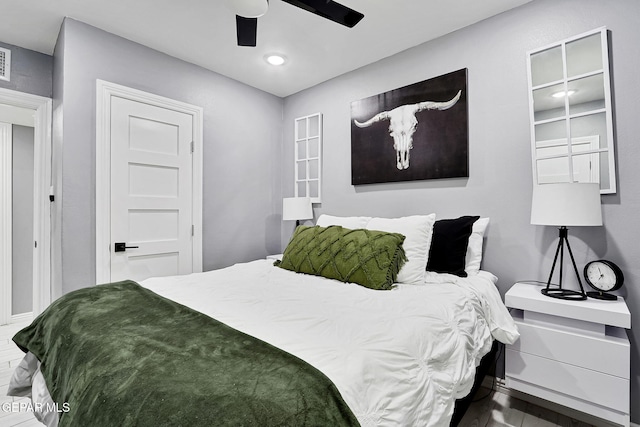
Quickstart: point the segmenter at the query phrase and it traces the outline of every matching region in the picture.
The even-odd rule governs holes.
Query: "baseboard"
[[[16,323],[20,323],[29,322],[33,320],[33,313],[31,312],[26,312],[28,313],[24,313],[13,315],[11,317],[10,322],[11,324]]]
[[[488,375],[483,380],[482,386],[486,388],[493,389],[502,393],[532,404],[545,408],[569,417],[592,425],[618,427],[620,425],[610,423],[602,419],[546,400],[515,390],[508,388],[505,384],[504,379],[492,377]],[[629,427],[640,427],[640,425],[632,422]]]

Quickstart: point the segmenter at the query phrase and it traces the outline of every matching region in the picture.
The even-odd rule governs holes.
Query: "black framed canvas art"
[[[447,74],[356,101],[351,103],[351,156],[353,185],[405,181],[463,177],[469,177],[468,144],[467,69],[462,69]]]

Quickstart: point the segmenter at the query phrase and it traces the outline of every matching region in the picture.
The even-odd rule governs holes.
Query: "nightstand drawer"
[[[607,335],[595,336],[567,330],[554,329],[540,325],[534,325],[521,321],[516,321],[517,326],[520,333],[520,339],[508,348],[522,352],[562,362],[626,379],[630,379],[630,346],[624,330],[616,329],[611,329]],[[608,334],[619,334],[617,336]]]
[[[511,349],[507,349],[506,356],[506,376],[557,392],[579,399],[590,402],[625,413],[629,411],[629,402],[630,384],[629,380],[533,355],[516,351]],[[544,392],[542,389],[539,396],[545,398]]]

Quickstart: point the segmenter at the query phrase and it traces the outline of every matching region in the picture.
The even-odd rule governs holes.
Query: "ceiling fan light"
[[[237,15],[248,18],[257,18],[263,16],[267,12],[268,8],[268,0],[227,0],[226,2],[229,8]]]
[[[278,54],[269,54],[265,56],[265,60],[270,64],[275,66],[279,66],[283,65],[286,61],[286,57],[282,55]]]

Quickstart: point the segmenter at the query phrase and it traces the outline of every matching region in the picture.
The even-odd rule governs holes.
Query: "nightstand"
[[[540,294],[541,286],[522,283],[517,283],[505,294],[505,305],[509,308],[520,332],[520,338],[514,345],[507,345],[505,375],[507,387],[563,405],[624,426],[630,426],[630,345],[626,330],[631,328],[631,317],[627,305],[620,296],[616,301],[605,301],[590,299],[583,301],[570,301],[548,297]]]

